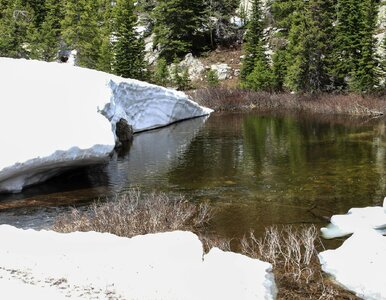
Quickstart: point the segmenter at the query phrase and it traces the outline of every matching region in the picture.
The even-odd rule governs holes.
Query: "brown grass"
[[[197,205],[187,201],[181,196],[173,198],[161,193],[153,193],[149,195],[144,195],[139,191],[134,189],[122,195],[118,196],[112,201],[104,203],[94,203],[85,212],[74,208],[70,214],[63,214],[59,216],[54,224],[52,229],[59,232],[67,232],[81,231],[85,232],[89,231],[108,232],[119,236],[130,237],[137,235],[178,230],[188,230],[197,232],[209,222],[212,212],[208,204],[201,204]]]
[[[247,256],[256,258],[272,263],[276,282],[278,286],[278,299],[360,299],[332,283],[322,272],[317,255],[316,247],[322,245],[319,239],[317,229],[313,226],[305,227],[295,230],[292,226],[287,226],[280,230],[276,227],[267,227],[264,237],[258,239],[252,232],[241,241],[241,252]]]
[[[269,111],[292,111],[323,114],[333,114],[363,116],[378,116],[386,113],[386,97],[373,95],[339,94],[323,94],[315,95],[293,94],[286,93],[280,94],[272,94],[265,92],[258,92],[220,87],[213,88],[204,88],[189,92],[194,100],[200,104],[211,108],[217,111],[248,110]]]

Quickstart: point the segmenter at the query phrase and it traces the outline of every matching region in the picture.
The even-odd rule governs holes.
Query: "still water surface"
[[[222,236],[231,237],[240,236],[252,229],[260,234],[267,225],[278,224],[315,224],[320,227],[326,224],[326,217],[339,213],[345,213],[349,208],[381,204],[386,192],[386,152],[386,124],[384,119],[326,119],[322,117],[280,116],[249,114],[215,114],[207,118],[200,118],[176,124],[166,128],[136,135],[129,152],[113,155],[108,164],[70,173],[16,195],[0,195],[0,224],[6,223],[21,227],[44,228],[50,226],[55,216],[73,206],[85,206],[99,197],[111,196],[136,186],[145,191],[161,191],[176,194],[182,194],[192,201],[208,201],[218,210],[211,229]]]

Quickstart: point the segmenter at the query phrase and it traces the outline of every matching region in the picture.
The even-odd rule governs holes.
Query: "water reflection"
[[[133,186],[138,186],[152,190],[157,187],[157,183],[164,178],[172,162],[177,159],[207,120],[207,116],[174,124],[164,128],[138,134],[126,152],[114,153],[107,164],[75,170],[53,179],[44,184],[26,189],[23,193],[8,195],[0,194],[0,224],[9,224],[21,227],[36,228],[43,228],[51,225],[54,217],[64,211],[68,211],[70,206],[85,206],[95,199],[113,196]]]
[[[251,229],[260,234],[268,224],[309,224],[326,225],[326,219],[333,214],[345,213],[349,208],[380,204],[386,194],[385,175],[385,119],[365,120],[336,118],[329,119],[301,116],[281,116],[246,114],[214,114],[206,121],[202,118],[180,123],[166,128],[141,134],[136,136],[129,152],[123,155],[114,155],[108,164],[87,174],[86,184],[78,184],[83,181],[69,182],[69,188],[32,195],[18,195],[19,199],[3,199],[0,203],[0,223],[17,223],[22,226],[45,226],[60,209],[60,203],[83,205],[98,196],[118,193],[137,185],[147,192],[155,190],[183,194],[193,201],[209,201],[218,211],[211,230],[228,237],[240,236]]]

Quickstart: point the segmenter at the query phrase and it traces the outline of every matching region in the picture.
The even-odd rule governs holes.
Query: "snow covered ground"
[[[335,215],[331,217],[330,222],[328,226],[321,229],[322,236],[327,239],[346,236],[359,230],[368,229],[374,229],[381,233],[385,232],[386,228],[386,197],[383,202],[383,206],[370,207],[362,208],[353,208],[349,210],[347,214],[343,215]]]
[[[115,124],[122,118],[132,125],[135,132],[161,127],[177,121],[210,114],[211,110],[200,106],[192,101],[183,93],[131,79],[126,79],[105,73],[64,64],[0,58],[0,81],[1,85],[0,98],[0,133],[2,148],[0,159],[0,192],[9,191],[20,191],[23,187],[43,181],[66,169],[100,162],[110,154],[115,145]]]
[[[125,238],[95,232],[62,234],[49,231],[22,230],[3,224],[0,228],[0,285],[2,296],[6,295],[6,299],[63,299],[67,297],[74,299],[187,299],[207,300],[220,299],[276,299],[276,288],[270,264],[238,254],[227,252],[214,248],[204,256],[202,245],[197,236],[189,232],[172,232]]]
[[[386,276],[384,276],[386,265],[386,237],[381,234],[385,234],[386,224],[386,197],[382,207],[351,208],[347,215],[336,215],[331,218],[331,224],[325,228],[322,228],[322,233],[324,237],[331,238],[344,236],[353,233],[338,249],[325,251],[319,254],[319,258],[324,271],[332,275],[336,281],[362,298],[370,300],[386,300]]]

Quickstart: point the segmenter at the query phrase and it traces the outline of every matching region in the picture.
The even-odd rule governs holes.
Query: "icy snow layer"
[[[172,232],[125,238],[95,232],[63,234],[47,231],[22,230],[3,224],[0,228],[0,286],[7,286],[7,281],[15,286],[19,285],[22,292],[34,288],[34,295],[38,294],[37,289],[40,288],[42,294],[53,292],[74,298],[97,299],[169,299],[199,300],[228,299],[275,299],[276,289],[270,264],[238,254],[227,252],[214,248],[207,254],[203,256],[203,247],[197,236],[189,232]]]
[[[0,191],[19,191],[25,186],[41,182],[67,168],[99,162],[107,157],[115,145],[115,124],[122,118],[126,119],[136,132],[167,125],[176,121],[209,114],[212,110],[198,106],[182,93],[130,79],[125,79],[105,73],[63,64],[0,58],[0,81],[1,85],[0,96],[0,133],[2,148],[0,158]],[[102,114],[111,121],[106,121]]]
[[[328,239],[332,238],[341,237],[363,229],[376,229],[380,233],[385,232],[386,228],[386,197],[383,203],[383,207],[378,207],[354,208],[350,209],[346,215],[335,215],[331,217],[330,224],[326,227],[321,229],[323,237]]]
[[[386,237],[371,229],[356,231],[350,238],[345,241],[341,247],[335,250],[330,250],[320,253],[319,256],[323,271],[333,275],[338,282],[348,289],[354,292],[361,298],[371,300],[386,300],[386,278],[385,274],[386,262]]]

